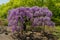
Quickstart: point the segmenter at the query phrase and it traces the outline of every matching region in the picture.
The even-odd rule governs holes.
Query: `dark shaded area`
[[[14,36],[19,40],[57,40],[57,37],[56,36],[52,34],[48,34],[44,32],[44,34],[39,35],[41,36],[37,35],[40,37],[35,37],[35,35],[34,37],[35,33],[30,33],[28,36],[25,32],[24,34],[17,33],[17,36],[16,34],[12,35]],[[37,31],[36,33],[38,33]],[[43,37],[43,35],[44,35],[44,36]]]

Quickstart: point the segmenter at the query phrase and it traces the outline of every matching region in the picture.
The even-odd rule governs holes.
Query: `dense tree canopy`
[[[59,6],[60,2],[59,4],[60,1],[58,0],[59,1],[55,0],[36,0],[38,1],[34,0],[9,0],[9,2],[5,4],[0,5],[0,18],[2,19],[6,19],[8,15],[8,10],[15,8],[17,8],[23,6],[28,7],[26,6],[33,7],[31,6],[36,6],[43,7],[41,6],[46,7],[48,7],[53,13],[52,21],[53,20],[55,22],[57,22],[55,23],[59,25],[60,23],[60,4]]]

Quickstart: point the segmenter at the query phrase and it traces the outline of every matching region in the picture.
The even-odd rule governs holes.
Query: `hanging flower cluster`
[[[25,20],[29,20],[31,23],[31,25],[32,27],[45,25],[50,26],[55,26],[55,23],[51,21],[52,13],[47,7],[39,7],[36,6],[32,7],[22,7],[10,10],[9,9],[8,16],[8,23],[9,21],[8,26],[12,26],[13,30],[17,30],[16,29],[18,25],[18,21],[20,21],[21,27],[25,26],[23,24],[27,21]]]

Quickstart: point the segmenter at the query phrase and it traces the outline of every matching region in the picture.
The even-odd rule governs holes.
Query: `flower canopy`
[[[12,26],[15,31],[18,25],[18,22],[19,20],[21,25],[19,26],[23,27],[24,25],[23,24],[27,22],[26,19],[27,21],[28,19],[28,22],[31,22],[31,26],[33,27],[38,26],[42,26],[44,22],[44,25],[51,26],[53,27],[55,24],[55,23],[51,21],[52,13],[47,7],[38,7],[36,6],[32,7],[22,7],[10,10],[9,9],[8,16],[8,23],[9,21],[8,26]]]

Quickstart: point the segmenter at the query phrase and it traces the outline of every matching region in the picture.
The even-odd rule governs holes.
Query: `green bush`
[[[8,12],[9,10],[15,8],[24,6],[25,7],[30,7],[35,6],[44,7],[42,6],[47,7],[52,11],[53,15],[53,21],[57,24],[55,25],[59,25],[60,23],[59,19],[60,21],[60,10],[59,6],[56,6],[57,3],[60,2],[60,1],[54,0],[36,0],[38,1],[34,0],[9,0],[11,1],[5,4],[0,5],[0,18],[5,19],[7,18]]]

